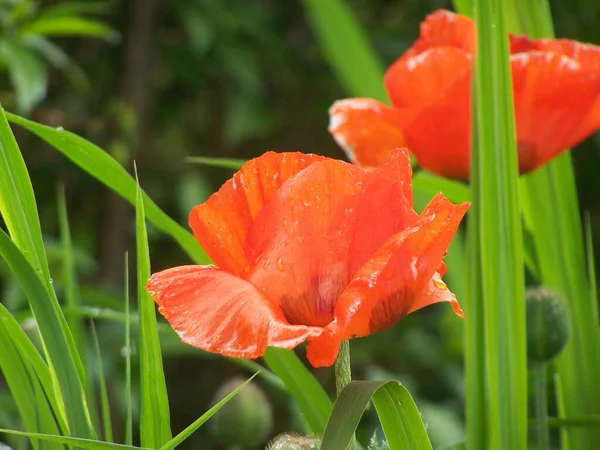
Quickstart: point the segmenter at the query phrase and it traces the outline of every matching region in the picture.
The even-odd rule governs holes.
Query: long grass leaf
[[[111,420],[111,414],[105,377],[104,375],[102,359],[99,342],[96,330],[95,323],[91,320],[91,331],[95,354],[96,361],[96,365],[98,372],[98,381],[100,397],[100,404],[102,416],[103,430],[103,436],[105,441],[109,442],[113,442],[113,436]]]
[[[74,364],[70,357],[70,350],[67,338],[63,332],[62,325],[54,309],[49,293],[32,267],[21,252],[4,231],[0,230],[0,255],[5,261],[22,288],[34,312],[39,330],[44,339],[50,360],[54,362],[54,367],[65,409],[65,414],[71,435],[79,436],[94,436],[85,402],[84,391]]]
[[[76,446],[80,448],[92,450],[152,450],[148,448],[119,444],[87,439],[62,436],[47,434],[25,432],[5,429],[0,429],[0,433],[3,433],[29,437],[41,440]]]
[[[168,442],[159,449],[161,450],[171,450],[180,444],[209,419],[253,379],[259,373],[256,373],[226,396],[212,407],[205,413]]]
[[[163,445],[171,439],[169,407],[159,339],[157,328],[157,321],[154,301],[144,287],[150,277],[150,261],[145,221],[144,204],[141,189],[138,184],[136,195],[136,232],[138,301],[140,314],[140,377],[141,391],[140,432],[142,446],[157,448]]]
[[[587,274],[591,267],[586,267],[585,245],[578,205],[576,185],[570,155],[566,152],[542,168],[523,178],[521,187],[525,222],[533,237],[539,264],[539,279],[542,284],[562,294],[572,329],[577,331],[572,333],[569,342],[555,363],[557,371],[557,401],[562,418],[586,416],[600,412],[600,384],[596,381],[600,370],[600,330],[598,326],[597,303],[595,295],[589,295],[592,289]],[[532,2],[510,2],[519,13],[518,24],[523,28],[511,30],[515,32],[524,32],[534,38],[553,38],[554,34],[549,5],[546,0]],[[585,450],[593,442],[600,441],[600,427],[592,428],[566,428],[561,430],[562,445],[570,450]]]
[[[125,275],[124,273],[125,287],[124,291],[125,311],[124,315],[125,331],[124,353],[125,363],[125,406],[126,410],[125,417],[125,443],[132,446],[133,438],[133,420],[132,401],[131,378],[131,328],[130,302],[129,291],[129,257],[127,253],[125,255],[124,267]]]
[[[370,97],[382,101],[387,101],[387,96],[383,84],[383,67],[352,10],[347,6],[343,0],[303,0],[305,11],[327,60],[331,65],[341,83],[350,94],[359,97]]]
[[[73,162],[88,173],[134,205],[136,196],[136,182],[128,172],[113,158],[109,154],[90,142],[70,132],[40,124],[10,113],[5,113],[10,121],[29,130],[58,150]],[[209,259],[190,233],[189,233],[166,214],[143,193],[145,204],[145,211],[150,221],[159,229],[173,237],[196,263],[207,263]]]
[[[479,212],[480,242],[469,250],[482,254],[480,262],[483,288],[487,382],[488,435],[486,449],[525,449],[527,444],[527,378],[523,259],[518,177],[511,76],[509,61],[508,35],[503,0],[474,0],[477,35],[477,48],[475,65],[474,112],[477,117],[477,139],[474,143],[474,152],[478,152],[478,166],[471,166],[479,173],[471,189],[479,191]]]
[[[373,401],[389,446],[390,450],[431,450],[432,446],[429,440],[424,424],[413,400],[406,388],[396,381],[353,381],[345,387],[337,399],[323,436],[321,450],[332,450],[345,449],[352,440],[360,419],[369,402]]]

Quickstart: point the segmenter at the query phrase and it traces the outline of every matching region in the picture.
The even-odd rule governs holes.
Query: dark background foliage
[[[44,62],[42,50],[26,71],[27,93],[45,87],[28,108],[19,103],[11,73],[13,63],[0,43],[0,99],[6,110],[21,112],[40,122],[69,129],[104,148],[130,170],[135,159],[142,186],[165,211],[184,225],[191,207],[204,201],[232,172],[185,162],[187,156],[211,156],[250,159],[269,149],[312,152],[343,159],[344,155],[327,133],[327,109],[333,101],[348,95],[339,84],[310,27],[301,1],[259,0],[129,0],[97,3],[91,17],[118,32],[99,36],[51,36],[51,40],[71,61],[61,67]],[[133,209],[126,203],[33,136],[17,129],[16,134],[31,174],[57,286],[60,293],[60,259],[54,249],[57,242],[57,187],[65,186],[84,304],[123,310],[124,252],[133,251]],[[445,306],[436,306],[411,316],[385,333],[352,342],[355,376],[365,379],[395,378],[402,381],[416,398],[436,445],[448,445],[463,440],[462,324]],[[171,333],[162,340],[174,432],[180,431],[209,407],[216,389],[229,378],[243,373],[234,363],[182,345]],[[410,45],[424,16],[437,8],[451,8],[450,2],[429,0],[348,0],[384,64],[389,64]],[[557,35],[600,44],[600,4],[592,0],[554,1]],[[122,435],[123,413],[122,324],[98,321],[115,429]],[[597,221],[600,189],[596,171],[600,164],[600,143],[596,135],[573,152],[582,209],[589,211],[594,225]],[[0,0],[0,39],[14,39],[19,29],[48,7],[69,2]],[[167,237],[149,229],[153,271],[188,262],[185,255]],[[261,383],[274,409],[275,425],[267,439],[284,430],[298,428],[284,395]],[[26,316],[26,304],[13,280],[0,277],[1,302]],[[183,444],[181,448],[226,449],[215,442],[208,425]],[[0,427],[18,426],[11,399],[4,388],[0,397]],[[320,370],[316,373],[329,390],[333,389],[332,370]],[[19,20],[8,18],[18,7],[25,11]],[[365,431],[377,423],[368,415]]]

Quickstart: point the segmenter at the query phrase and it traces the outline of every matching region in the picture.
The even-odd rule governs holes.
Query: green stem
[[[351,373],[350,352],[349,341],[347,340],[341,343],[338,355],[335,362],[336,395],[338,397],[347,384],[351,383]]]
[[[338,355],[336,359],[335,364],[336,396],[338,397],[346,386],[350,383],[352,378],[351,375],[350,348],[348,339],[341,343]],[[354,435],[346,450],[356,450],[356,439]]]
[[[550,446],[548,416],[547,385],[546,363],[538,363],[533,368],[535,391],[536,426],[537,441],[537,445],[538,450],[549,450]]]

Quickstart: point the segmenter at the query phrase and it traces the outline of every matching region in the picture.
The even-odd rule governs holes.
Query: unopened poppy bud
[[[321,439],[315,436],[303,436],[296,433],[282,433],[273,439],[267,448],[267,450],[319,450],[321,446]]]
[[[245,386],[216,413],[211,420],[212,424],[211,431],[216,440],[229,447],[241,447],[245,448],[254,446],[264,442],[271,430],[273,425],[272,408],[263,391],[254,383],[250,383]],[[246,381],[243,378],[235,377],[223,384],[215,394],[214,403],[216,403]]]
[[[565,310],[556,293],[544,288],[533,288],[526,291],[527,335],[527,353],[529,361],[533,363],[548,362],[555,358],[565,346],[569,337],[569,326]]]

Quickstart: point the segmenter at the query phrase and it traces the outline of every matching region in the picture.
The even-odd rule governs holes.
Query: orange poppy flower
[[[384,83],[393,107],[389,107],[371,99],[349,99],[336,102],[330,110],[330,131],[352,161],[362,165],[377,166],[388,157],[392,149],[408,145],[422,167],[445,177],[465,180],[469,179],[471,126],[471,71],[475,48],[475,25],[472,19],[439,9],[421,23],[420,38],[386,72]],[[566,149],[577,144],[600,127],[600,47],[567,40],[531,40],[525,37],[510,36],[511,63],[520,173],[526,173],[541,166]]]
[[[308,339],[307,356],[313,367],[328,366],[334,362],[341,342],[352,337],[365,336],[387,328],[409,313],[431,304],[449,301],[457,314],[462,315],[456,299],[441,280],[445,268],[442,259],[469,204],[454,205],[440,195],[436,196],[419,216],[412,208],[411,172],[407,150],[392,151],[389,160],[377,170],[368,170],[342,161],[298,153],[267,153],[249,162],[204,203],[192,209],[189,221],[196,238],[217,266],[178,266],[154,274],[146,285],[161,311],[184,342],[208,351],[234,357],[255,358],[262,356],[267,346],[293,348]]]

